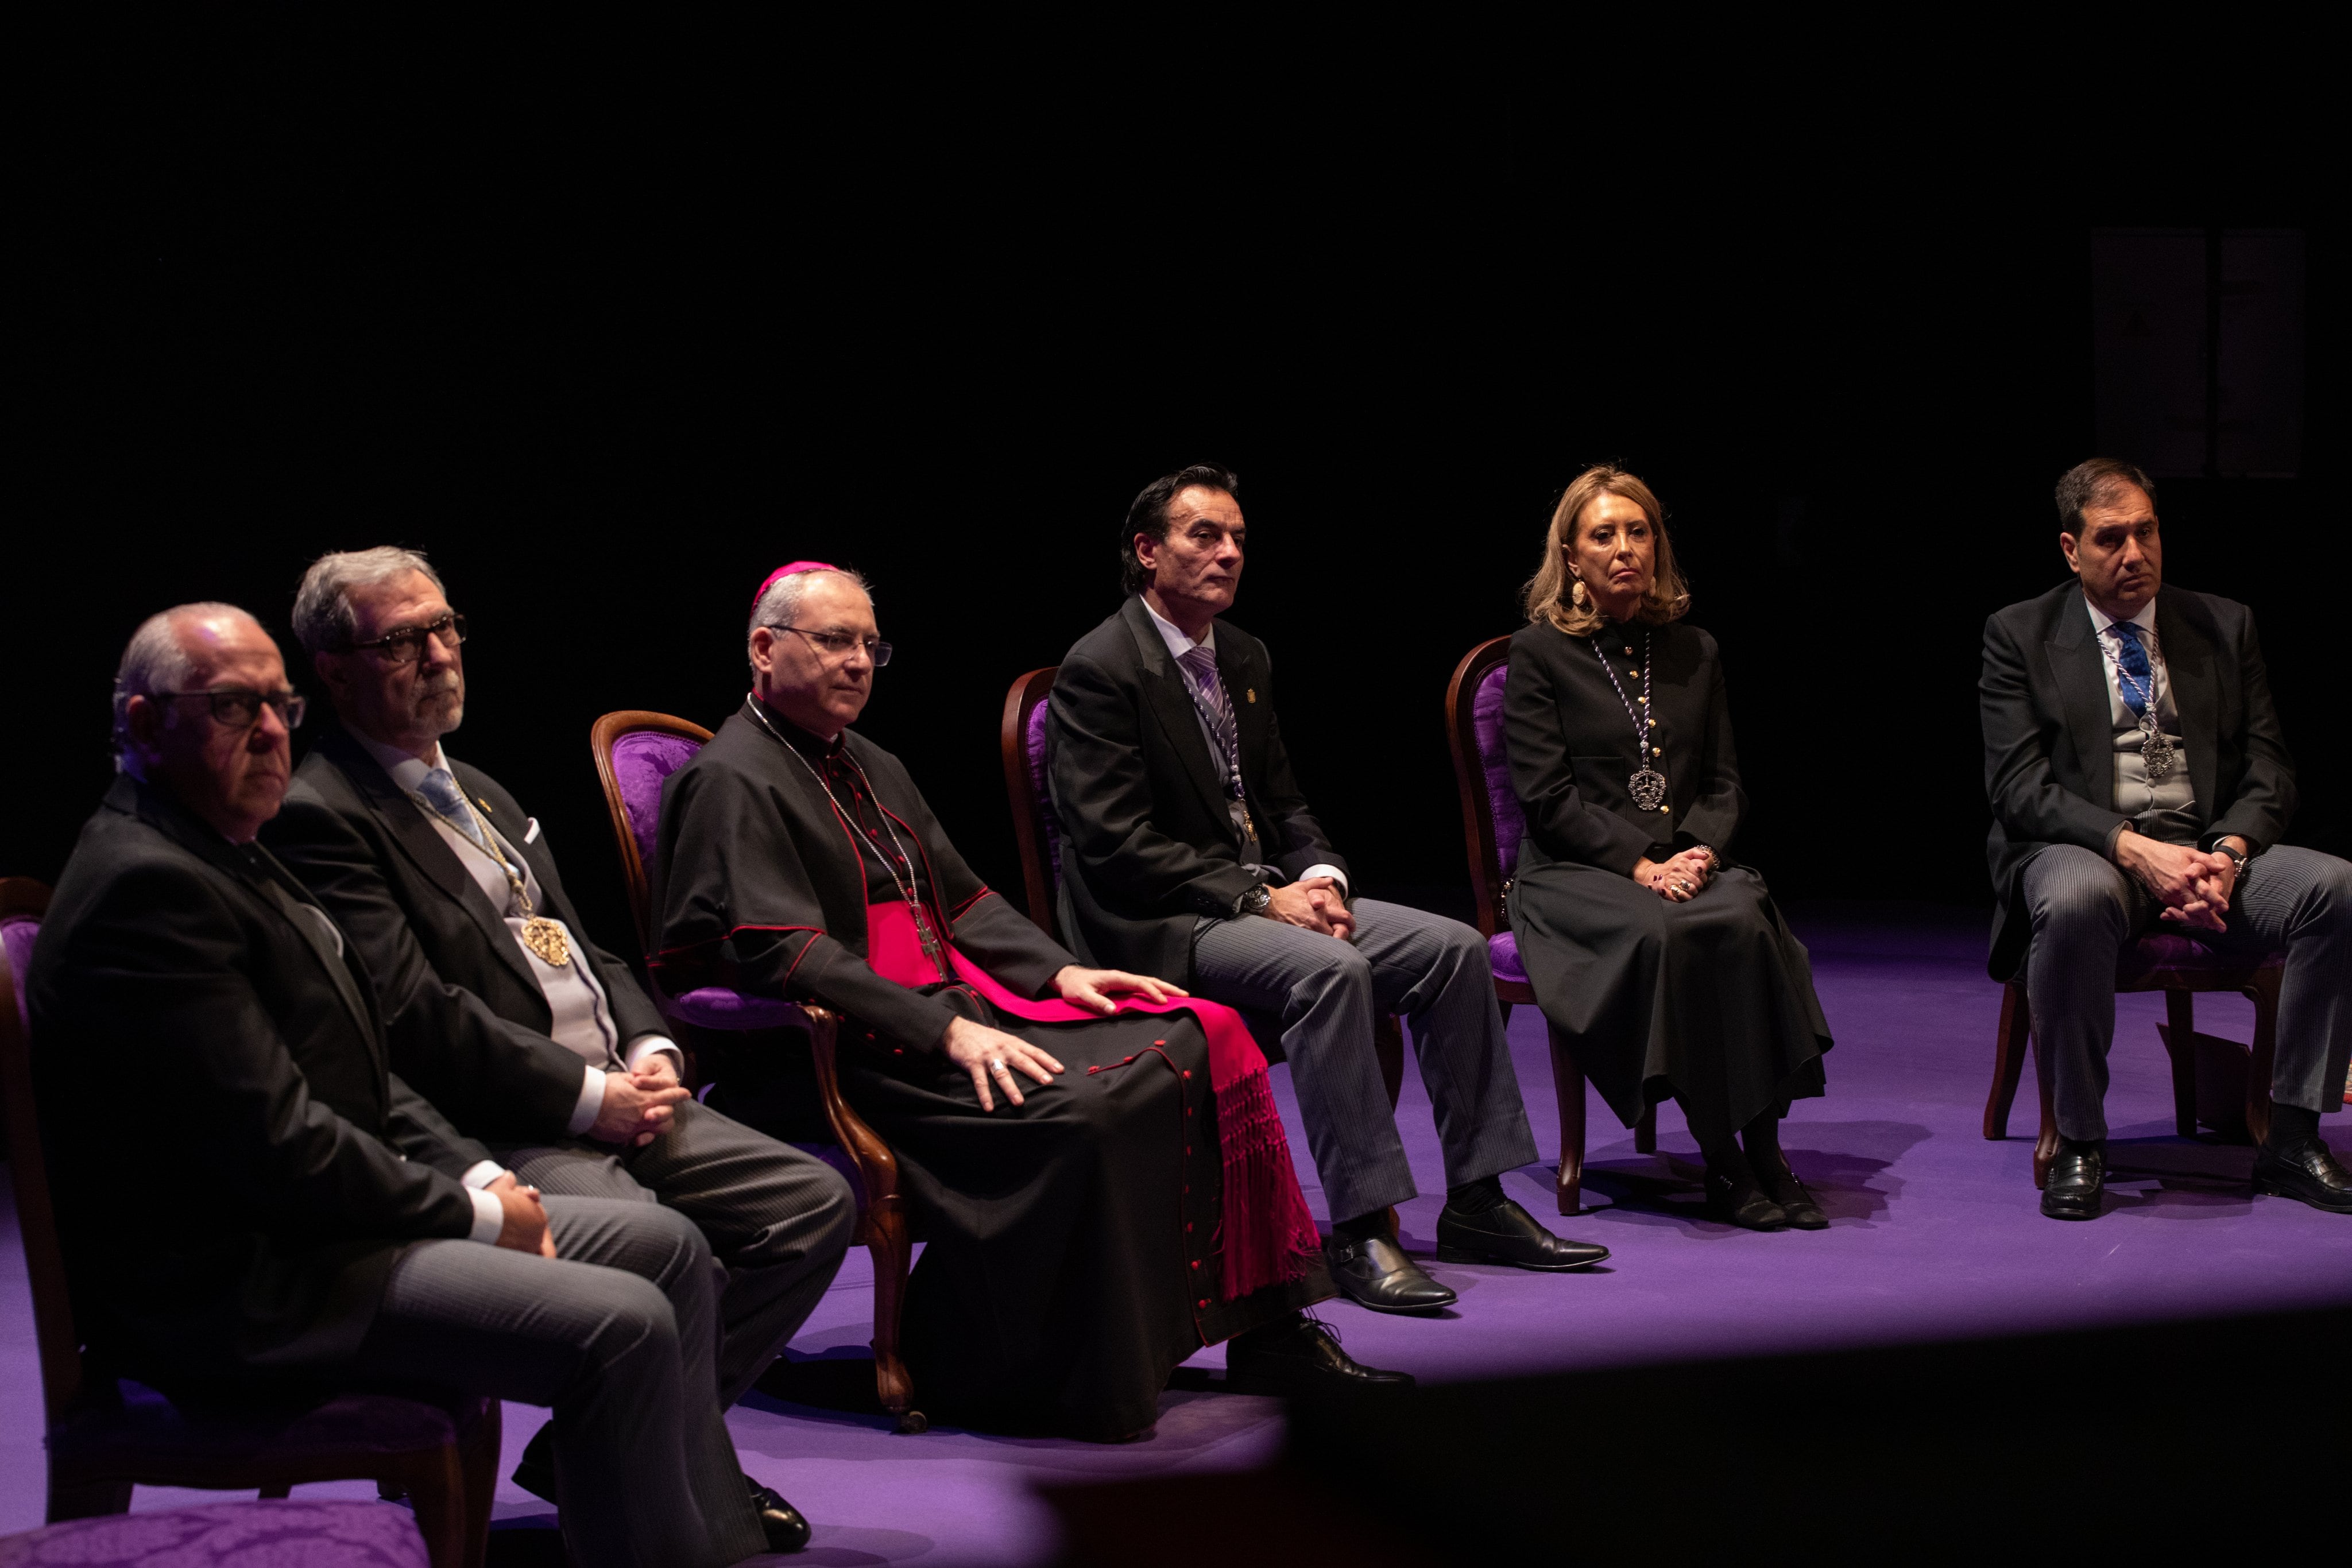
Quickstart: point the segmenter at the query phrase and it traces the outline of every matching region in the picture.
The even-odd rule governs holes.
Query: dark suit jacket
[[[1244,869],[1227,807],[1223,762],[1213,756],[1183,679],[1139,597],[1130,597],[1115,614],[1078,642],[1065,657],[1051,694],[1048,727],[1051,790],[1063,829],[1061,917],[1073,947],[1088,961],[1191,983],[1192,936],[1200,916],[1228,915],[1240,895],[1263,878]],[[1264,643],[1221,618],[1213,624],[1219,671],[1235,710],[1244,786],[1265,862],[1293,879],[1318,862],[1347,870],[1297,788],[1276,720],[1269,659]]]
[[[388,1070],[386,1033],[353,944],[339,958],[302,886],[265,853],[236,848],[163,792],[122,776],[82,831],[37,941],[28,977],[33,1056],[43,1129],[79,1323],[87,1337],[148,1377],[210,1377],[330,1365],[355,1351],[373,1317],[396,1249],[408,1240],[467,1236],[475,1209],[458,1177],[488,1152],[464,1139]]]
[[[1995,978],[2011,978],[2022,961],[2030,932],[2019,905],[2021,872],[2032,855],[2050,844],[2073,844],[2105,853],[2125,817],[2114,809],[2114,733],[2104,664],[2083,592],[2073,581],[1994,613],[1986,622],[1980,701],[1987,787],[1994,819],[1988,840],[1989,862],[1998,899],[1990,968]],[[2240,835],[2257,855],[2283,837],[2297,801],[2293,764],[2281,733],[2251,610],[2231,601],[2167,587],[2157,595],[2157,632],[2179,719],[2203,849],[2223,836]]]
[[[502,1142],[562,1137],[581,1095],[582,1059],[547,1036],[552,1020],[543,994],[499,913],[445,840],[365,748],[339,726],[316,739],[264,839],[358,942],[387,1015],[419,1009],[436,1021],[412,1033],[418,1052],[395,1059],[395,1069],[471,1133]],[[525,844],[527,815],[511,796],[489,777],[453,758],[449,763],[461,787],[528,862],[542,891],[545,914],[564,922],[576,938],[575,960],[590,964],[607,998],[623,1047],[637,1036],[667,1030],[625,961],[588,942],[544,837]]]

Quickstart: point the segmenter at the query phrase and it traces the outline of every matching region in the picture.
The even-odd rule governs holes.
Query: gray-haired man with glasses
[[[464,718],[466,621],[449,607],[439,576],[417,552],[383,548],[324,556],[309,569],[296,599],[293,624],[337,715],[304,758],[268,841],[360,945],[388,1012],[424,1008],[442,1020],[427,1049],[394,1065],[498,1158],[467,1177],[487,1181],[505,1169],[547,1192],[657,1201],[693,1219],[727,1272],[717,1389],[723,1406],[740,1397],[814,1307],[836,1270],[854,1224],[854,1200],[844,1179],[822,1162],[695,1103],[680,1081],[681,1055],[629,966],[586,937],[538,822],[496,779],[446,755],[441,742]],[[788,1550],[807,1539],[807,1524],[773,1490],[753,1484],[772,1542]],[[553,1495],[544,1440],[526,1452],[517,1483]]]

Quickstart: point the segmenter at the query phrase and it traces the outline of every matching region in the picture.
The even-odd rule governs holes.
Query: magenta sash
[[[1212,1087],[1215,1093],[1223,1182],[1221,1220],[1223,1260],[1221,1288],[1225,1300],[1236,1300],[1265,1286],[1298,1279],[1320,1243],[1299,1187],[1268,1080],[1267,1063],[1238,1014],[1224,1005],[1190,998],[1159,1003],[1131,997],[1119,1000],[1118,1013],[1190,1012],[1206,1035]],[[933,982],[934,969],[923,951],[907,904],[893,901],[867,908],[867,963],[881,977],[912,988]],[[1089,1022],[1105,1017],[1061,1000],[1032,1001],[1014,996],[950,944],[948,950],[954,970],[967,985],[1004,1013],[1033,1023]]]

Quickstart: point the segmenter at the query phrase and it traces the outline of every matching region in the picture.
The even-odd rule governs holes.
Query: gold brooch
[[[1254,688],[1247,688],[1245,694],[1247,702],[1254,705],[1257,700]]]

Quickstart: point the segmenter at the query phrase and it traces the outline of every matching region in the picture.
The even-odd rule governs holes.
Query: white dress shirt
[[[583,945],[564,926],[564,938],[575,957],[562,967],[547,965],[521,938],[525,920],[512,886],[498,861],[418,798],[425,777],[435,767],[448,770],[447,758],[437,744],[432,763],[355,735],[449,847],[501,915],[519,953],[538,983],[551,1010],[550,1036],[583,1060],[582,1089],[566,1130],[575,1137],[589,1131],[600,1113],[609,1071],[637,1070],[654,1051],[667,1052],[682,1076],[682,1054],[671,1040],[656,1033],[639,1036],[622,1051],[607,999],[583,952]],[[482,824],[522,879],[536,915],[562,927],[563,923],[542,912],[542,892],[523,854],[505,834],[486,822]]]
[[[1156,612],[1147,599],[1140,601],[1157,629],[1188,688],[1197,694],[1200,688],[1191,670],[1182,662],[1184,654],[1197,646],[1215,653],[1213,624],[1206,628],[1199,640],[1189,638],[1181,629]],[[1344,899],[1350,887],[1346,873],[1330,863],[1319,862],[1302,872],[1299,880],[1327,875],[1338,884]],[[1195,713],[1209,751],[1222,772],[1226,763],[1222,746],[1206,719],[1196,706]],[[1242,827],[1244,815],[1243,803],[1237,800],[1229,802],[1237,831],[1246,840],[1249,836]]]

